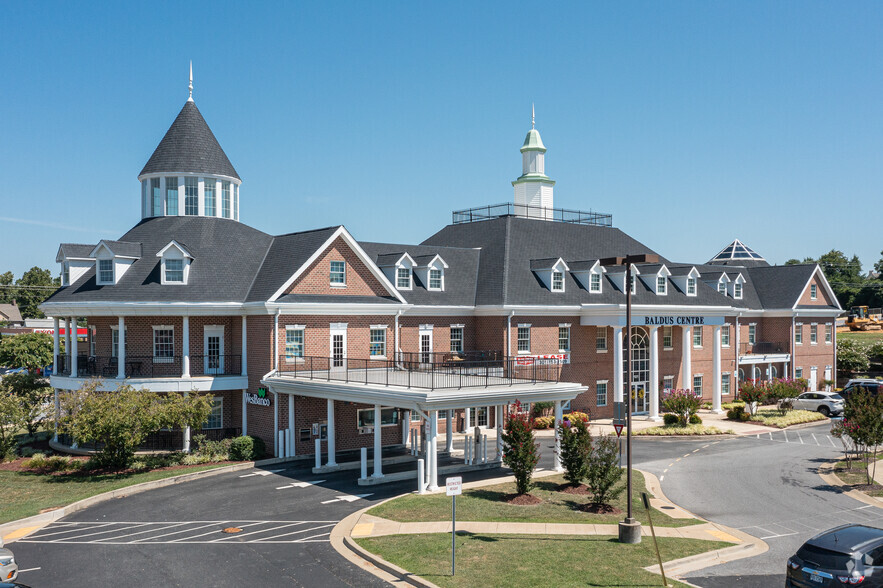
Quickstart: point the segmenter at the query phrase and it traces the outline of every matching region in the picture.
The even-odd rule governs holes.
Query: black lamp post
[[[625,520],[619,523],[619,540],[623,543],[639,543],[641,538],[641,525],[632,515],[632,462],[631,439],[631,421],[632,365],[631,318],[632,265],[640,263],[658,263],[659,259],[658,255],[652,254],[641,254],[622,257],[605,258],[599,261],[602,266],[616,266],[625,265],[626,269],[625,289],[626,301],[626,358],[626,373],[625,390],[623,395],[626,414],[626,425],[627,481],[627,511]],[[621,371],[622,366],[613,366]]]

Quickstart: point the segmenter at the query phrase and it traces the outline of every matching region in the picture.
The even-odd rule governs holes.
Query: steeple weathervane
[[[190,62],[189,87],[189,93],[188,102],[193,102],[192,94],[193,88],[193,82],[192,63],[192,59]]]
[[[536,128],[535,127],[535,106],[533,102],[532,104],[532,129]],[[192,77],[192,72],[191,74],[191,79]]]

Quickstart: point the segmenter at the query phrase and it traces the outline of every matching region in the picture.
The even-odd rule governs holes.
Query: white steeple
[[[193,102],[192,94],[193,88],[193,80],[192,63],[192,59],[190,62],[189,85],[189,93],[188,102]]]
[[[520,150],[522,154],[522,175],[513,182],[515,210],[517,215],[552,219],[553,189],[555,182],[545,175],[544,166],[544,158],[546,150],[539,132],[535,127],[535,109],[532,104],[531,129],[528,133]]]

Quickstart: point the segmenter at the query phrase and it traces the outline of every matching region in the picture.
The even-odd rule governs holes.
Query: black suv
[[[879,394],[881,391],[881,381],[872,380],[868,379],[869,380],[850,380],[840,393],[845,399],[851,394],[858,391],[859,389],[863,389],[874,395]]]
[[[787,568],[786,587],[803,588],[857,586],[864,588],[883,588],[883,529],[860,525],[852,524],[837,527],[819,534],[806,541],[796,554],[788,559]]]

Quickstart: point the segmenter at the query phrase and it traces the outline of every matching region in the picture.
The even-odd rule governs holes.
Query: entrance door
[[[813,391],[817,391],[817,367],[813,365],[810,369],[809,390]]]
[[[824,378],[827,382],[832,380],[832,370],[831,366],[826,366],[824,373]],[[831,386],[826,384],[825,389],[825,391],[829,391],[831,390]]]
[[[649,409],[649,398],[648,389],[650,360],[649,355],[649,339],[643,328],[633,326],[631,335],[632,357],[632,372],[631,377],[632,385],[630,397],[630,406],[633,413],[646,413]]]
[[[422,326],[419,332],[420,344],[419,351],[420,349],[420,363],[426,365],[432,364],[432,332],[431,328],[423,328]]]
[[[224,374],[224,330],[223,326],[205,326],[204,331],[204,374],[214,376]]]
[[[346,335],[346,327],[332,326],[330,332],[331,369],[346,369],[347,346]]]
[[[633,414],[646,413],[649,411],[649,403],[648,382],[634,382],[633,380],[632,384],[631,405]]]

